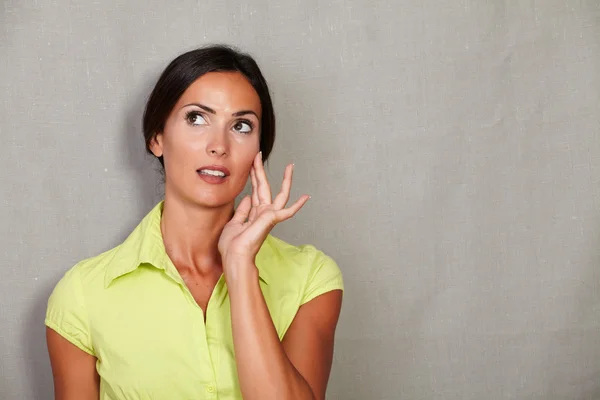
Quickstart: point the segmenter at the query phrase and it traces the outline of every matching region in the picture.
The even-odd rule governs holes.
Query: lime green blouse
[[[219,280],[208,303],[205,323],[202,309],[198,306],[165,251],[160,228],[163,201],[143,219],[139,225],[121,245],[98,256],[82,261],[69,270],[58,283],[49,299],[45,324],[81,349],[97,358],[97,370],[101,378],[100,399],[242,399],[237,376],[232,334],[229,297],[223,277]],[[257,256],[256,263],[259,273],[259,283],[280,339],[284,336],[300,306],[326,292],[344,288],[341,272],[332,259],[311,245],[293,246],[269,235]]]

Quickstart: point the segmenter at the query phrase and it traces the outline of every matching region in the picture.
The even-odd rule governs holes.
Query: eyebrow
[[[209,107],[198,103],[189,103],[191,104],[186,104],[183,108],[190,106],[195,106],[200,108],[211,114],[216,115],[215,111]],[[255,112],[251,110],[241,110],[243,111],[238,111],[232,114],[232,116],[237,117],[250,114],[254,115],[257,118],[259,118],[256,112]]]

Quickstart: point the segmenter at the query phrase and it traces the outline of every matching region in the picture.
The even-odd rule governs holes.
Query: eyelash
[[[194,126],[198,126],[193,123],[193,121],[195,117],[200,116],[204,119],[205,119],[203,114],[195,110],[191,110],[193,111],[188,111],[185,116],[186,121],[191,125]],[[193,117],[194,117],[194,118],[190,118]]]
[[[203,117],[201,118],[205,119],[204,115],[201,112],[194,110],[190,111],[188,111],[185,116],[186,121],[191,125],[194,126],[198,126],[193,123],[194,118],[198,116]],[[250,131],[248,132],[238,132],[242,134],[247,135],[251,133],[254,129],[254,124],[252,121],[245,119],[241,119],[237,121],[236,121],[234,125],[234,126],[240,123],[244,123],[248,125],[250,127]]]
[[[238,132],[243,134],[246,135],[250,134],[253,130],[254,132],[254,125],[252,121],[245,119],[241,119],[235,122],[234,126],[240,123],[242,123],[246,124],[250,127],[250,131],[248,132]]]

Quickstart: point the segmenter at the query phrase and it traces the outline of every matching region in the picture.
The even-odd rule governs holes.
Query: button
[[[216,389],[214,385],[211,384],[206,386],[206,392],[209,393],[215,393]]]

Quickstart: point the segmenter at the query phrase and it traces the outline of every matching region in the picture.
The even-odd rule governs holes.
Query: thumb
[[[240,203],[237,208],[232,219],[232,221],[238,222],[238,223],[242,224],[245,222],[248,217],[249,213],[251,209],[251,205],[250,196],[245,196]]]

